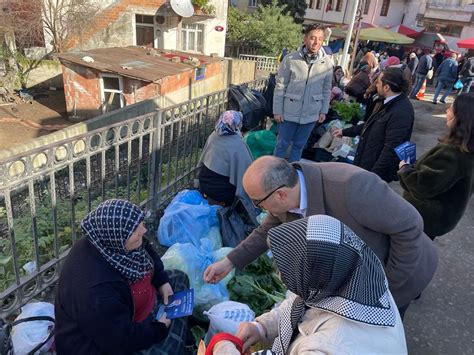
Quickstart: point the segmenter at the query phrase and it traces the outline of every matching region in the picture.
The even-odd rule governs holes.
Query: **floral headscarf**
[[[147,255],[143,247],[130,251],[125,251],[125,244],[128,239],[133,233],[144,218],[143,212],[135,205],[129,201],[117,199],[111,199],[102,203],[94,210],[89,213],[81,222],[81,228],[89,241],[107,261],[112,266],[130,281],[135,282],[143,278],[153,268],[153,264]]]
[[[241,134],[240,130],[242,127],[243,116],[241,112],[237,111],[230,110],[222,113],[219,118],[218,122],[216,123],[215,130],[220,136],[229,135]]]

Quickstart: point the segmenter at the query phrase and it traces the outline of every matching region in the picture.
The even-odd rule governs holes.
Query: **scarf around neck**
[[[143,212],[135,205],[125,200],[115,199],[111,199],[102,203],[94,210],[89,213],[81,222],[81,228],[88,240],[99,252],[104,257],[108,263],[133,283],[143,278],[153,267],[152,262],[145,251],[143,246],[129,252],[125,250],[125,244],[128,239],[133,233],[144,218]]]
[[[306,308],[316,308],[328,311],[354,321],[377,326],[395,326],[396,313],[391,305],[388,284],[382,265],[377,257],[361,239],[349,228],[333,217],[322,215],[316,215],[310,217],[283,224],[270,230],[269,235],[270,248],[273,254],[284,283],[293,294],[286,308],[281,310],[279,322],[279,334],[273,344],[272,350],[278,354],[285,354],[291,342],[294,331],[305,312]]]

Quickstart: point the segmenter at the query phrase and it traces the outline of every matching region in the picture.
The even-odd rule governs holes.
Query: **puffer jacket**
[[[314,122],[319,118],[319,113],[328,114],[333,71],[333,62],[326,54],[322,48],[319,53],[319,59],[310,64],[306,61],[301,49],[286,56],[280,65],[276,81],[273,103],[273,111],[274,115],[283,115],[283,120],[303,124]]]

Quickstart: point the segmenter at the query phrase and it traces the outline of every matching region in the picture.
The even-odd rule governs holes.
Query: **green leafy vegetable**
[[[275,272],[276,270],[270,258],[266,255],[262,255],[255,261],[246,267],[243,272],[237,273],[235,277],[228,283],[228,290],[230,295],[230,299],[237,302],[241,302],[246,304],[255,312],[256,316],[260,315],[271,309],[275,303],[280,302],[285,298],[286,288]]]
[[[343,120],[347,123],[351,122],[351,120],[355,117],[356,117],[361,120],[362,116],[362,112],[360,107],[358,103],[350,102],[352,103],[346,102],[336,102],[332,104],[332,108],[337,114]]]

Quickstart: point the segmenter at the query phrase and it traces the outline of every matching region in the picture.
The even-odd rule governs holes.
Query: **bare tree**
[[[74,35],[81,36],[83,30],[97,12],[98,8],[97,4],[90,0],[42,0],[42,13],[45,32],[51,37],[51,44],[53,47],[53,51],[59,53],[63,51],[66,40],[69,36]]]

